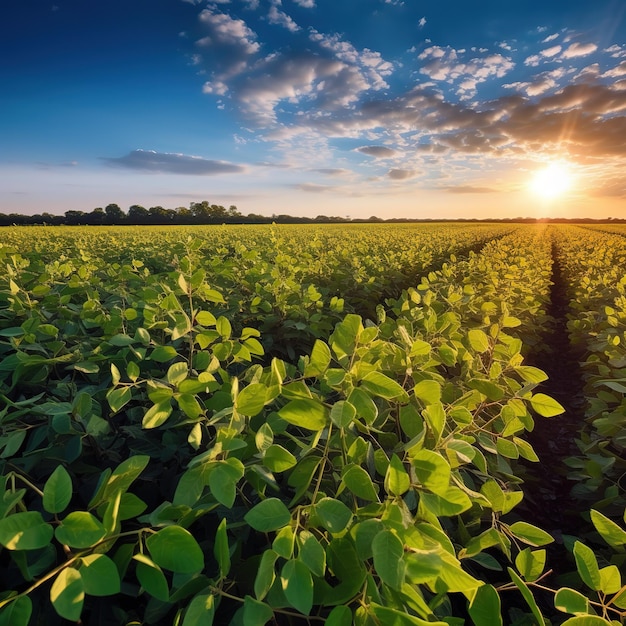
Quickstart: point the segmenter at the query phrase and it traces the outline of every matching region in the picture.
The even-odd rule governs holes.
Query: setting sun
[[[545,199],[553,199],[562,196],[573,187],[573,175],[568,164],[560,162],[554,162],[537,171],[534,175],[529,184],[530,190],[535,194]]]

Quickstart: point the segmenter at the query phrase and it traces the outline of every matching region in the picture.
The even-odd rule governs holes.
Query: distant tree
[[[194,219],[194,223],[220,223],[224,221],[228,218],[229,214],[225,207],[217,204],[209,204],[207,200],[200,202],[192,202],[190,205],[190,210]]]
[[[107,205],[104,210],[106,215],[106,222],[109,224],[119,224],[125,221],[126,216],[122,209],[116,204],[112,203]]]
[[[64,213],[65,217],[65,224],[70,225],[76,225],[85,223],[85,212],[78,210],[69,210]]]
[[[161,225],[170,224],[174,221],[176,215],[175,211],[166,209],[158,204],[157,206],[152,207],[148,210],[149,216],[149,224],[159,224]]]
[[[148,221],[149,215],[149,211],[145,207],[135,204],[130,206],[128,210],[127,217],[128,221],[132,224],[144,224]]]
[[[105,223],[107,219],[107,215],[104,210],[104,209],[100,207],[96,207],[87,215],[87,219],[89,224],[97,225],[101,225]]]
[[[188,224],[193,223],[193,215],[191,210],[185,207],[180,206],[176,210],[176,222],[180,224]]]

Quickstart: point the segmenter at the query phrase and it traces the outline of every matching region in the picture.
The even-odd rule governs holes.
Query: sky
[[[622,0],[447,0],[105,0],[12,0],[0,10],[0,213],[88,211],[108,204],[177,207],[200,201],[237,207],[243,214],[401,218],[626,217],[626,2]]]

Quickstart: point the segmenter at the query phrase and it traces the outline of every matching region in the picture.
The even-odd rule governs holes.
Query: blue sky
[[[173,208],[201,200],[238,207],[242,213],[400,217],[626,216],[626,3],[617,0],[485,1],[338,0],[107,0],[20,0],[3,7],[0,36],[0,213],[85,211],[114,202],[126,210],[130,204]],[[571,184],[561,194],[533,193],[528,187],[536,172],[556,161],[566,166]]]

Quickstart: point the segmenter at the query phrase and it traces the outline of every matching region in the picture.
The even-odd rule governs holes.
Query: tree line
[[[293,216],[285,214],[268,216],[252,213],[244,215],[233,205],[226,207],[205,200],[200,202],[192,202],[189,207],[180,207],[173,209],[168,209],[161,206],[155,206],[148,208],[135,204],[130,206],[126,212],[117,204],[113,203],[103,208],[99,207],[89,212],[77,210],[69,210],[60,216],[47,212],[31,215],[12,213],[8,214],[0,213],[0,226],[21,225],[189,225],[252,223],[288,223],[347,222],[354,221],[349,218],[321,215],[314,218]],[[384,221],[373,215],[370,219],[357,221]]]
[[[89,212],[77,210],[68,210],[62,216],[46,212],[30,215],[11,213],[0,213],[0,226],[25,225],[183,225],[283,223],[288,224],[323,223],[358,223],[387,222],[394,223],[444,221],[471,222],[515,222],[524,223],[541,222],[566,223],[570,222],[585,223],[625,223],[626,219],[620,218],[532,218],[528,217],[475,219],[462,218],[458,219],[406,218],[392,218],[384,219],[373,215],[367,219],[321,215],[314,217],[304,217],[282,214],[269,216],[252,213],[245,215],[240,212],[234,204],[227,208],[204,200],[200,202],[191,202],[189,208],[183,207],[168,209],[161,206],[155,206],[148,208],[135,204],[131,205],[126,212],[117,204],[113,203],[103,208],[98,207]]]

